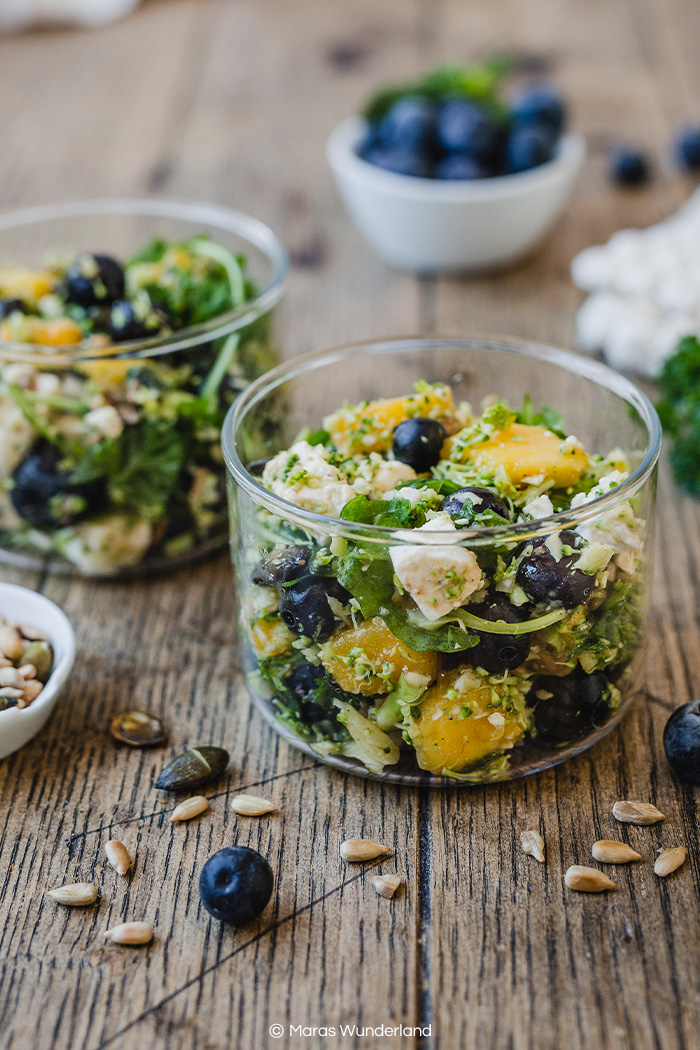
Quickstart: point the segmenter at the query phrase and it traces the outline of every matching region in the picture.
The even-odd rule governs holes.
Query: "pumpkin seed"
[[[154,932],[151,924],[144,922],[125,922],[105,931],[104,937],[112,943],[135,946],[147,944],[153,939]]]
[[[116,715],[111,721],[110,730],[111,734],[116,740],[134,747],[148,747],[162,745],[166,739],[164,728],[159,719],[148,713],[135,710],[129,710]]]
[[[175,792],[189,790],[214,780],[225,770],[229,760],[229,754],[224,748],[205,746],[190,749],[172,760],[163,770],[154,785],[158,789],[164,789]]]
[[[36,670],[36,678],[44,684],[47,682],[52,672],[54,663],[54,656],[52,648],[48,642],[44,641],[34,641],[27,648],[23,647],[19,660],[21,665],[26,665],[30,664],[34,666]]]
[[[76,906],[80,907],[93,904],[97,900],[98,894],[98,890],[96,886],[92,884],[82,883],[77,883],[54,888],[54,889],[47,891],[47,895],[57,902],[67,906]]]

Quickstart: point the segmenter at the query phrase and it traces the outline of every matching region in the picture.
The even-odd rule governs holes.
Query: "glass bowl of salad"
[[[156,200],[103,200],[38,207],[0,217],[0,559],[13,564],[100,576],[126,575],[178,565],[224,546],[228,535],[224,469],[218,437],[225,413],[240,392],[279,361],[273,326],[275,309],[286,287],[287,261],[285,250],[270,228],[243,213],[212,205]],[[272,411],[263,429],[274,428],[277,415]]]
[[[228,469],[233,555],[248,686],[259,711],[294,746],[348,772],[405,783],[470,784],[516,777],[549,767],[592,745],[620,721],[639,687],[652,552],[651,537],[660,429],[652,404],[630,381],[597,363],[554,348],[506,341],[410,338],[342,347],[296,359],[251,385],[226,417],[222,447]],[[273,404],[285,403],[283,427],[260,445],[261,425]]]

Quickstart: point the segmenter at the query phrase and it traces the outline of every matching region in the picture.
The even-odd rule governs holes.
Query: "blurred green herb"
[[[480,102],[498,112],[505,112],[498,98],[498,93],[503,81],[510,71],[511,63],[506,55],[495,55],[483,64],[451,65],[437,68],[412,82],[383,89],[372,97],[364,109],[364,116],[372,124],[384,116],[395,102],[404,97],[415,96],[436,100],[448,95],[463,95],[472,100]]]
[[[664,429],[674,439],[670,457],[675,477],[679,485],[695,496],[700,498],[700,342],[695,336],[689,336],[681,341],[674,355],[666,361],[657,379],[657,383],[661,396],[656,406]]]

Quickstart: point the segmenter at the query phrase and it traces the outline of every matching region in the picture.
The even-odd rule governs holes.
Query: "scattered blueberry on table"
[[[437,69],[403,88],[389,88],[373,98],[365,110],[368,130],[358,148],[359,156],[374,166],[403,175],[440,180],[466,181],[522,172],[546,163],[554,157],[566,123],[566,107],[559,93],[548,84],[536,84],[522,88],[509,103],[501,98],[501,88],[508,68],[500,59],[482,65]]]
[[[695,700],[685,704],[676,709],[669,718],[664,731],[663,738],[664,747],[668,763],[681,780],[694,784],[700,784],[700,701]]]
[[[700,172],[700,126],[685,127],[677,137],[674,150],[676,159],[680,167],[689,172],[695,173]]]
[[[247,847],[235,846],[220,850],[212,855],[205,864],[200,875],[199,886],[200,898],[205,909],[216,919],[237,926],[242,926],[260,915],[270,900],[274,884],[273,872],[267,860],[259,852]]]
[[[609,162],[609,171],[611,179],[620,185],[627,186],[638,186],[647,183],[651,176],[651,165],[649,159],[643,151],[635,147],[627,146],[619,146],[612,151]]]

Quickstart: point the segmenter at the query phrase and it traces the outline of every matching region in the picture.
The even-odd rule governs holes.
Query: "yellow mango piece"
[[[81,371],[94,381],[102,389],[111,386],[117,386],[123,383],[129,370],[135,366],[135,359],[121,358],[104,358],[83,362],[80,366]]]
[[[45,319],[32,316],[23,316],[17,323],[13,320],[6,320],[0,323],[0,338],[4,341],[24,342],[57,347],[78,345],[82,339],[82,331],[79,325],[69,318]]]
[[[324,419],[324,427],[330,434],[333,442],[338,450],[345,454],[380,452],[386,451],[391,447],[393,431],[401,422],[417,416],[439,419],[454,413],[454,404],[451,390],[447,385],[433,384],[425,387],[422,391],[402,397],[365,402],[352,406],[345,406]]]
[[[493,698],[493,690],[477,675],[468,669],[461,668],[444,674],[440,679],[424,696],[419,706],[420,718],[408,728],[420,768],[438,773],[445,769],[458,773],[494,751],[511,748],[524,731],[514,715],[498,708],[487,707]]]
[[[488,441],[474,446],[471,450],[473,461],[480,467],[490,470],[502,467],[514,485],[537,484],[550,478],[557,488],[575,485],[587,464],[587,455],[579,443],[567,442],[544,427],[513,423],[504,430],[493,435]]]
[[[425,677],[429,683],[435,678],[437,671],[437,658],[434,652],[418,653],[405,646],[389,629],[379,616],[365,621],[353,628],[340,628],[321,649],[320,656],[325,669],[347,693],[373,695],[388,693],[390,685],[395,685],[403,672],[408,671]]]
[[[274,619],[260,619],[253,623],[250,633],[253,644],[257,652],[261,657],[266,658],[282,655],[291,652],[295,637],[279,617]]]
[[[18,298],[35,304],[42,296],[52,293],[58,281],[57,275],[50,271],[33,271],[21,266],[13,266],[0,269],[0,295],[4,298]]]

